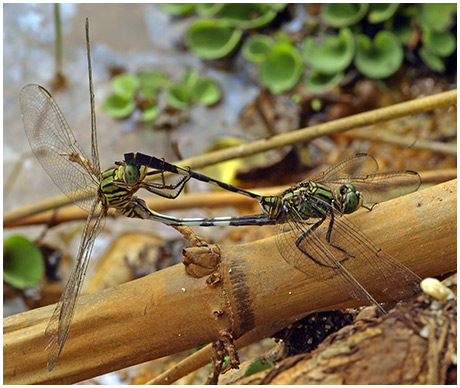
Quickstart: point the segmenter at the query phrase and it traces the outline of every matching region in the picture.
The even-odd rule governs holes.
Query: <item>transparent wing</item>
[[[59,155],[62,153],[74,153],[89,161],[84,152],[78,144],[61,111],[49,92],[39,85],[32,84],[24,87],[20,94],[20,109],[25,130],[30,146],[43,168],[63,193],[84,210],[89,211],[93,200],[97,194],[98,178],[89,168],[77,163],[69,161],[68,157]]]
[[[364,204],[373,204],[381,202],[417,191],[421,183],[421,179],[418,173],[413,171],[408,170],[406,171],[402,171],[374,174],[375,175],[359,176],[349,179],[348,183],[352,183],[363,195],[363,200]],[[334,189],[335,188],[347,182],[341,180],[327,182],[327,185]]]
[[[47,366],[49,371],[53,369],[57,362],[68,335],[76,304],[87,269],[95,239],[103,227],[105,220],[106,211],[97,200],[94,200],[83,233],[77,257],[77,261],[60,299],[45,331],[45,348],[49,349],[48,362]],[[93,228],[88,228],[93,214],[98,215]]]
[[[364,204],[374,204],[414,192],[418,189],[421,183],[420,175],[413,171],[400,171],[384,173],[377,173],[378,169],[378,165],[375,159],[371,155],[364,153],[359,153],[322,172],[314,177],[309,180],[311,180],[323,183],[328,186],[334,191],[346,183],[352,183],[363,195]]]
[[[359,153],[346,159],[314,176],[307,179],[308,181],[327,182],[331,181],[334,178],[339,178],[346,179],[355,176],[359,176],[376,174],[378,171],[378,163],[372,156],[366,153]]]
[[[381,293],[386,295],[391,299],[397,301],[420,292],[419,286],[420,278],[390,255],[379,248],[361,231],[353,223],[332,209],[324,219],[314,218],[303,220],[294,209],[277,225],[276,232],[277,245],[281,254],[285,261],[308,276],[325,283],[338,290],[366,304],[374,304],[381,308],[376,301],[382,294],[371,295],[367,290],[372,285],[375,290],[375,284],[381,285]],[[326,236],[331,229],[329,242]],[[337,276],[339,280],[331,281]]]

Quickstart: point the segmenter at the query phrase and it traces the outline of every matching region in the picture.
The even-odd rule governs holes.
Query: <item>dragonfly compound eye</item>
[[[140,174],[139,169],[138,167],[130,164],[128,164],[124,167],[125,177],[126,183],[130,184],[134,184],[138,182],[140,178]]]
[[[347,183],[341,186],[339,190],[338,200],[340,209],[344,214],[348,214],[352,213],[358,209],[362,205],[363,201],[362,194],[358,191],[356,189],[352,184]]]

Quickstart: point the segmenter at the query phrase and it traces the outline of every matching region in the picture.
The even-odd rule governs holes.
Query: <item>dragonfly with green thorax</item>
[[[276,244],[283,259],[288,263],[308,276],[329,284],[340,291],[367,304],[376,305],[383,314],[385,310],[367,290],[370,282],[384,285],[381,291],[391,299],[397,301],[420,292],[419,284],[421,279],[406,267],[376,245],[355,225],[345,217],[363,207],[369,210],[377,203],[416,191],[422,183],[419,174],[410,170],[382,173],[378,173],[378,164],[370,154],[360,153],[348,158],[323,172],[284,191],[281,195],[261,196],[228,184],[191,170],[177,166],[158,158],[139,153],[128,153],[124,155],[125,163],[153,168],[157,172],[169,172],[193,178],[254,199],[260,203],[263,213],[254,216],[224,217],[182,220],[171,217],[155,214],[155,219],[175,225],[198,225],[203,226],[226,225],[238,226],[243,220],[245,225],[255,225],[276,224]],[[332,279],[337,276],[339,281]]]
[[[145,181],[146,176],[163,173],[154,171],[147,172],[147,168],[127,164],[123,162],[117,162],[115,167],[101,172],[98,152],[89,40],[89,28],[87,19],[86,26],[86,33],[91,111],[91,160],[87,157],[75,138],[61,111],[49,92],[41,86],[35,84],[25,85],[20,94],[20,105],[22,120],[30,146],[43,168],[62,192],[81,208],[89,213],[84,228],[74,267],[60,299],[46,329],[45,336],[45,346],[49,349],[48,368],[51,372],[56,364],[68,335],[77,300],[84,278],[95,239],[102,228],[109,208],[114,208],[118,213],[131,218],[146,218],[147,207],[143,200],[134,195],[140,188],[167,198],[175,198],[182,190],[189,177],[183,176],[174,183],[167,184],[164,177],[160,183],[149,182]],[[90,226],[91,218],[95,218],[94,225]]]

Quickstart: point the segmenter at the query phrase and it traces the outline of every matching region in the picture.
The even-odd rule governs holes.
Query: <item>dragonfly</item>
[[[47,365],[49,372],[55,367],[69,332],[76,305],[96,237],[104,226],[106,216],[109,208],[114,208],[118,213],[131,218],[145,218],[146,205],[143,200],[133,195],[141,188],[166,198],[175,198],[182,190],[189,177],[183,176],[175,182],[167,184],[163,175],[161,183],[148,182],[144,180],[149,175],[161,173],[156,171],[147,172],[147,168],[116,161],[116,167],[101,172],[98,152],[94,96],[91,65],[89,37],[89,23],[86,19],[86,37],[88,64],[91,114],[91,160],[80,146],[56,102],[48,91],[40,85],[32,84],[25,86],[20,92],[20,109],[25,132],[31,148],[43,168],[62,192],[81,208],[89,213],[83,230],[74,268],[45,331],[45,347],[50,350]],[[93,227],[89,222],[95,217]]]
[[[374,243],[354,224],[345,215],[353,213],[362,207],[370,211],[377,203],[416,191],[422,183],[419,174],[410,170],[380,173],[377,161],[368,153],[359,153],[344,160],[324,171],[291,187],[279,195],[261,196],[202,174],[198,172],[169,163],[162,159],[140,153],[128,153],[123,156],[126,163],[153,168],[157,173],[163,171],[190,177],[251,198],[259,202],[263,214],[234,217],[221,217],[198,219],[181,219],[155,214],[155,219],[175,225],[196,225],[203,226],[226,225],[257,225],[276,224],[276,244],[282,258],[289,264],[306,275],[329,285],[363,303],[377,306],[381,313],[385,313],[384,309],[367,290],[373,281],[383,285],[382,292],[393,301],[398,301],[420,292],[419,284],[422,279]],[[336,276],[340,281],[333,280]]]

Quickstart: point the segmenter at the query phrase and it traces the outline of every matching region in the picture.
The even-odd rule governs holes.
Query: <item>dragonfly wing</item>
[[[353,184],[363,195],[363,200],[364,204],[373,204],[383,202],[387,200],[408,194],[417,191],[421,183],[421,179],[418,173],[413,171],[408,170],[406,171],[400,171],[376,174],[365,176],[358,176],[351,179],[347,182]]]
[[[341,293],[347,294],[367,305],[375,305],[385,312],[377,302],[366,290],[347,270],[334,255],[329,249],[328,245],[319,238],[315,231],[310,230],[321,219],[315,219],[315,224],[309,221],[301,220],[292,221],[288,219],[287,222],[277,225],[276,230],[276,234],[277,246],[281,255],[286,262],[305,274],[306,276],[327,284]],[[323,227],[325,221],[319,227]]]
[[[91,210],[91,204],[97,193],[98,183],[98,177],[82,165],[71,161],[65,156],[61,156],[60,153],[73,154],[79,154],[82,158],[88,159],[78,144],[60,109],[50,94],[39,85],[32,84],[24,87],[20,95],[20,105],[22,118],[25,130],[30,146],[43,168],[63,193],[79,206],[86,211]]]
[[[334,222],[330,238],[330,242],[335,246],[340,247],[343,251],[332,248],[335,255],[343,262],[343,266],[364,286],[377,283],[381,285],[381,291],[391,299],[397,301],[421,292],[420,285],[421,278],[379,247],[373,242],[354,224],[344,216],[334,210],[333,214],[327,215],[328,223],[333,216]],[[319,232],[320,239],[325,239],[326,231],[325,228]]]
[[[366,153],[359,153],[346,159],[314,176],[307,179],[309,180],[321,182],[328,182],[334,178],[349,178],[354,176],[358,176],[376,174],[378,171],[378,164],[374,157]]]
[[[58,359],[68,335],[76,304],[87,268],[95,240],[105,222],[106,209],[103,208],[98,201],[94,200],[92,208],[87,220],[83,233],[77,257],[77,262],[66,285],[62,295],[48,324],[45,333],[45,348],[49,349],[48,362],[48,370],[51,371],[57,363]],[[93,214],[98,214],[94,225],[90,230],[89,225]]]
[[[291,213],[285,224],[277,226],[277,237],[280,253],[287,262],[308,276],[329,284],[341,292],[345,292],[354,298],[368,304],[374,304],[380,307],[375,300],[382,296],[378,293],[371,295],[366,289],[375,288],[375,283],[381,284],[381,292],[396,301],[420,292],[419,283],[421,279],[398,261],[375,245],[371,240],[350,221],[340,214],[331,209],[322,222],[314,227],[321,219],[302,220]],[[326,238],[332,221],[332,230],[329,242]],[[336,276],[341,279],[332,283],[331,278]]]

